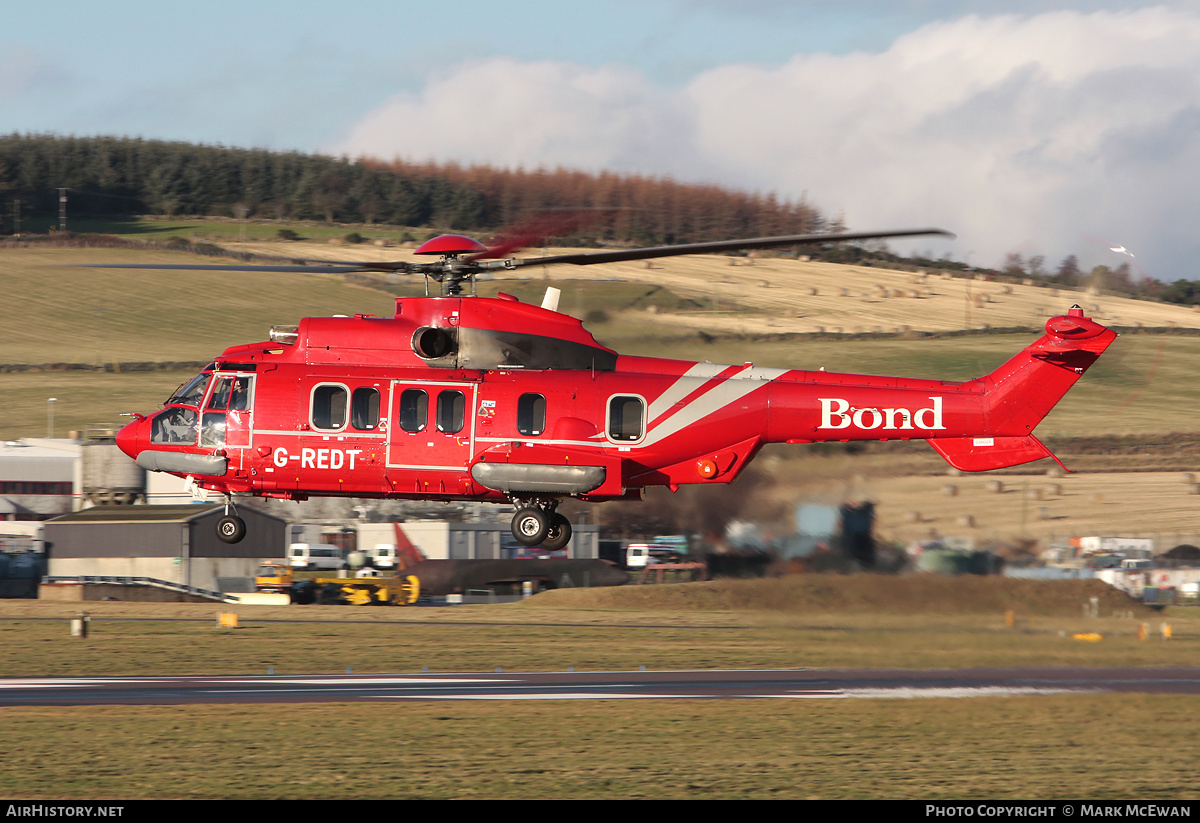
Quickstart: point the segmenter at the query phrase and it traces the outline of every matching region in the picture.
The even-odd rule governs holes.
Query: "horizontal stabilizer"
[[[1049,457],[1062,465],[1046,446],[1033,435],[1026,436],[935,438],[927,441],[950,465],[959,470],[975,472],[1010,467]]]

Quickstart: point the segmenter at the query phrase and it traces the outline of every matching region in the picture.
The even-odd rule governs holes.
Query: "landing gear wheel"
[[[572,533],[571,525],[565,516],[556,512],[551,517],[551,524],[547,536],[541,543],[541,547],[548,551],[557,551],[563,549],[571,539]]]
[[[246,524],[239,516],[227,515],[221,518],[217,524],[216,530],[218,538],[223,542],[231,544],[240,542],[244,537],[246,533]]]
[[[513,518],[511,529],[514,538],[524,546],[535,546],[543,542],[546,538],[551,526],[550,518],[540,509],[529,507],[518,510]]]

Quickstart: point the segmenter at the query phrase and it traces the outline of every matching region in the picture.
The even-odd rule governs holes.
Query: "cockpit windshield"
[[[206,370],[176,390],[164,405],[183,405],[199,407],[209,382],[212,376],[211,371],[213,364],[209,364]]]

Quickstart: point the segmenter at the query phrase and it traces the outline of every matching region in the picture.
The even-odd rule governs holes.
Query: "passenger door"
[[[474,413],[476,386],[471,383],[393,381],[391,387],[391,405],[388,428],[388,467],[393,469],[464,472],[472,453],[475,418]]]

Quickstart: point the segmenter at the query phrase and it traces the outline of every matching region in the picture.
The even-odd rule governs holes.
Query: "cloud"
[[[1200,251],[1190,226],[1200,152],[1200,13],[1156,7],[1124,12],[1058,12],[1030,15],[972,16],[921,26],[880,51],[843,54],[799,54],[782,66],[727,65],[700,73],[681,89],[659,88],[633,69],[619,66],[592,68],[561,62],[524,62],[503,58],[461,64],[431,78],[420,93],[397,95],[362,120],[332,150],[339,153],[531,167],[550,166],[658,174],[803,197],[830,213],[842,212],[855,229],[940,224],[959,233],[957,254],[983,266],[998,264],[1010,249],[1046,255],[1052,264],[1070,252],[1114,264],[1091,236],[1132,249],[1151,275],[1166,279],[1190,276],[1185,263]]]
[[[514,167],[564,166],[589,170],[630,169],[659,153],[675,134],[692,132],[686,102],[653,87],[635,70],[617,66],[589,68],[569,63],[549,61],[524,62],[502,57],[467,63],[432,78],[422,92],[398,94],[354,125],[346,138],[330,149],[336,153],[419,160],[436,159]]]
[[[18,45],[9,44],[0,49],[0,101],[23,95],[37,94],[59,88],[68,81],[67,75],[56,67],[48,60],[31,49]]]

